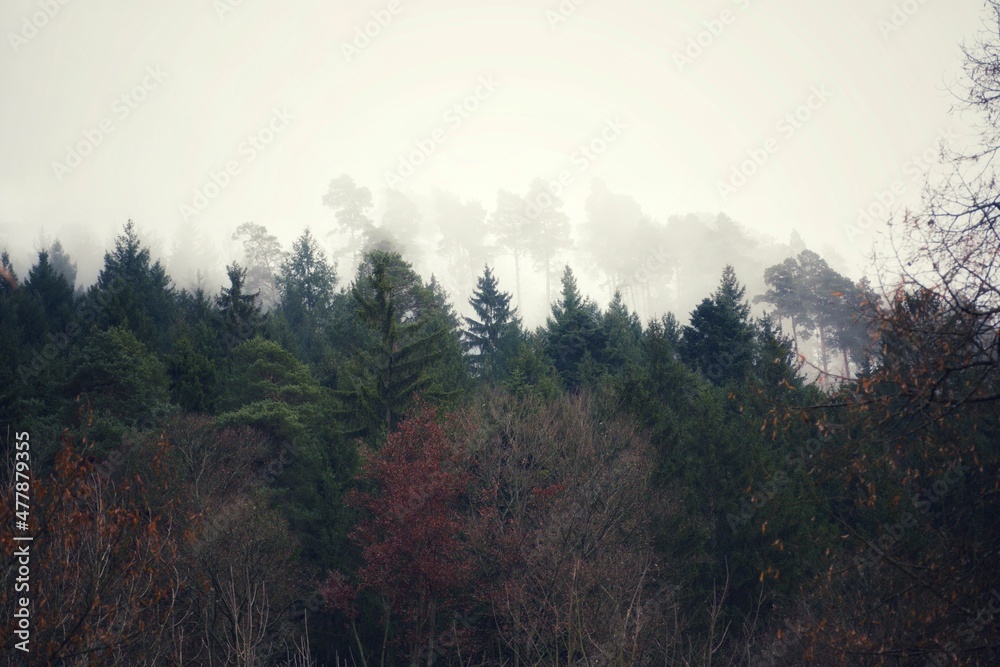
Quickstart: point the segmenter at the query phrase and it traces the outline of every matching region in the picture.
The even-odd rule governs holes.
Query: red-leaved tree
[[[443,620],[461,610],[461,593],[472,577],[461,533],[462,522],[458,507],[468,485],[468,476],[462,467],[460,453],[439,422],[433,407],[418,403],[415,414],[402,422],[379,450],[364,450],[359,480],[365,489],[352,491],[346,501],[366,515],[351,536],[361,550],[362,565],[356,573],[356,583],[348,583],[342,573],[332,572],[320,590],[328,606],[346,613],[353,622],[356,617],[355,598],[363,590],[375,595],[384,605],[383,657],[389,636],[394,635],[414,666],[423,655],[440,653],[441,647],[433,645]],[[360,651],[364,653],[356,626],[353,633]]]

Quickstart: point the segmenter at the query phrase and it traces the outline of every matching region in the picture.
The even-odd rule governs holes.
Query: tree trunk
[[[842,349],[843,362],[844,366],[844,377],[848,379],[850,378],[850,368],[849,363],[848,354],[846,349]]]

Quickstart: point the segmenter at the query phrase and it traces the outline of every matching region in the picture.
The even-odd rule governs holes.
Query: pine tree
[[[216,398],[217,373],[214,363],[196,349],[188,337],[182,337],[174,345],[173,349],[167,359],[167,370],[171,400],[186,411],[211,412]]]
[[[42,340],[42,334],[60,332],[72,316],[74,297],[72,285],[63,274],[59,273],[45,250],[38,253],[38,262],[33,266],[23,284],[23,295],[36,301],[40,309],[39,315],[42,319],[36,331],[37,340]]]
[[[781,334],[780,328],[768,314],[759,320],[757,342],[757,358],[755,362],[755,375],[762,385],[774,395],[782,388],[801,388],[803,383],[798,373],[798,365],[791,341]]]
[[[511,297],[509,293],[500,291],[498,283],[489,266],[486,266],[469,301],[476,313],[477,319],[465,317],[464,345],[466,350],[472,353],[472,366],[480,377],[489,380],[497,378],[515,352],[520,325],[516,310],[510,307]]]
[[[162,363],[132,332],[122,327],[115,327],[92,334],[79,354],[75,370],[67,385],[67,394],[74,397],[78,396],[81,403],[93,409],[94,421],[92,435],[94,439],[108,443],[116,442],[126,428],[148,429],[169,411],[168,379]]]
[[[749,319],[750,307],[745,298],[745,287],[739,284],[732,266],[726,265],[720,284],[713,296],[702,301],[691,314],[690,324],[684,327],[680,346],[681,358],[692,368],[700,371],[714,383],[723,385],[730,381],[744,378],[751,368],[753,361],[755,332]]]
[[[230,287],[223,287],[219,295],[216,299],[216,305],[220,312],[224,329],[224,339],[230,349],[240,342],[252,338],[259,329],[261,317],[261,306],[258,302],[258,295],[244,293],[247,270],[236,263],[227,266],[227,274],[230,281]]]
[[[334,267],[329,264],[324,253],[310,230],[306,230],[293,245],[291,253],[282,264],[281,271],[276,280],[283,310],[292,321],[309,314],[316,322],[322,322],[328,313],[334,294],[336,275]]]
[[[77,264],[71,261],[70,257],[65,251],[60,241],[57,238],[52,244],[49,250],[49,259],[55,271],[64,277],[72,288],[74,286],[77,274]]]
[[[358,187],[348,174],[343,174],[330,182],[327,193],[323,197],[323,204],[334,210],[337,224],[341,231],[346,231],[350,236],[351,250],[356,258],[360,255],[374,229],[374,223],[372,217],[373,201],[371,191],[366,187]]]
[[[528,228],[530,245],[529,251],[536,264],[544,272],[546,289],[545,293],[546,303],[551,303],[551,284],[554,272],[558,269],[554,262],[559,253],[570,247],[570,225],[569,217],[562,209],[563,201],[549,191],[548,187],[542,179],[535,179],[531,184],[526,200],[525,212],[530,222]]]
[[[783,263],[768,268],[765,272],[765,281],[771,289],[754,300],[769,303],[775,307],[773,314],[779,318],[790,317],[792,326],[793,340],[797,349],[800,330],[804,339],[808,339],[814,332],[818,333],[820,366],[825,374],[828,370],[831,353],[836,347],[841,350],[844,361],[845,375],[849,370],[848,354],[862,355],[860,349],[867,334],[856,326],[855,317],[870,290],[860,289],[849,279],[835,271],[815,252],[804,250],[795,258],[786,259]]]
[[[515,265],[515,283],[517,302],[519,306],[523,305],[521,287],[521,260],[530,248],[530,237],[531,223],[524,215],[526,206],[525,202],[519,195],[500,189],[497,194],[497,207],[491,218],[491,226],[499,244],[511,252]]]
[[[624,371],[628,366],[640,363],[641,353],[642,326],[638,316],[627,307],[620,291],[616,291],[614,297],[602,319],[602,328],[607,341],[607,348],[604,355],[608,364],[613,371]]]
[[[783,262],[765,269],[764,280],[769,289],[765,294],[755,297],[754,301],[767,303],[774,306],[773,314],[780,324],[782,319],[789,318],[791,323],[792,338],[796,351],[798,348],[799,326],[804,325],[807,332],[815,328],[810,315],[806,310],[799,266],[794,258],[788,258]]]
[[[275,278],[287,254],[282,249],[277,237],[268,233],[266,227],[250,222],[245,222],[239,226],[232,236],[233,240],[242,239],[244,260],[247,271],[245,291],[259,293],[263,308],[269,310],[278,303],[278,294]]]
[[[276,279],[280,302],[277,310],[287,325],[290,339],[288,346],[302,358],[313,364],[321,364],[328,354],[328,345],[324,332],[329,322],[335,296],[336,274],[310,230],[306,230],[293,245],[291,254],[286,258]]]
[[[606,344],[606,337],[600,326],[600,312],[596,305],[581,296],[575,277],[570,267],[566,266],[563,274],[561,299],[552,309],[552,315],[547,321],[545,341],[546,351],[568,388],[577,389],[584,383],[580,372],[581,365],[588,356],[592,361],[600,361]]]
[[[356,305],[358,316],[374,335],[375,341],[372,350],[360,350],[361,372],[351,379],[351,388],[345,396],[361,419],[361,431],[370,435],[391,432],[411,401],[413,394],[431,386],[433,379],[427,371],[441,358],[444,329],[428,327],[426,317],[409,319],[397,302],[396,296],[399,286],[392,273],[393,265],[402,262],[397,254],[373,250],[364,263],[368,269],[351,293]]]
[[[145,345],[154,351],[164,351],[168,348],[169,330],[174,318],[176,297],[169,278],[159,260],[152,263],[150,250],[142,246],[133,222],[129,220],[116,240],[114,250],[104,255],[104,265],[95,284],[87,292],[88,311],[95,313],[94,324],[99,330],[122,325],[127,328]]]
[[[450,193],[438,191],[435,195],[434,204],[436,224],[442,237],[438,245],[439,251],[449,258],[454,278],[458,284],[472,284],[477,267],[486,262],[491,250],[486,242],[489,230],[486,223],[487,211],[479,201],[471,200],[463,202],[456,196]]]

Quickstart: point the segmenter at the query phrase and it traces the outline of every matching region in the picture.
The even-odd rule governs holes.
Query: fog
[[[732,263],[751,296],[763,292],[763,270],[806,247],[855,280],[871,271],[870,256],[892,216],[917,203],[942,139],[960,144],[967,131],[952,109],[962,41],[980,27],[981,2],[846,2],[833,6],[789,0],[510,2],[443,1],[347,3],[178,0],[168,5],[10,0],[0,8],[5,44],[0,51],[0,244],[23,275],[39,250],[57,238],[78,266],[77,287],[93,282],[116,233],[132,218],[143,240],[164,263],[176,286],[219,290],[228,262],[247,261],[234,231],[246,221],[264,226],[286,249],[308,227],[338,264],[339,288],[348,285],[363,243],[393,245],[428,279],[433,273],[461,311],[484,262],[495,267],[503,288],[513,293],[527,324],[543,323],[563,265],[571,265],[591,298],[606,304],[616,287],[644,318],[673,310],[681,320],[717,283],[724,264]],[[361,196],[356,231],[338,220],[337,201]],[[504,238],[500,220],[519,211],[529,222]],[[530,231],[563,216],[565,239]],[[336,181],[356,189],[329,196]]]

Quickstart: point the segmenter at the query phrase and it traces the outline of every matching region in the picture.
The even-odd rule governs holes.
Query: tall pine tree
[[[745,288],[738,282],[732,265],[726,265],[720,284],[713,296],[702,301],[691,314],[690,324],[684,327],[680,347],[681,358],[692,368],[700,371],[715,384],[723,385],[730,381],[744,378],[751,368],[754,356],[755,332],[750,319],[750,307],[745,298]]]
[[[358,360],[347,391],[341,393],[359,422],[358,433],[376,436],[392,431],[416,393],[431,387],[434,379],[428,371],[442,357],[445,329],[428,326],[427,316],[411,317],[414,311],[401,308],[397,300],[397,292],[402,291],[392,268],[403,262],[398,254],[377,250],[370,252],[362,266],[367,269],[351,290],[359,318],[373,334],[374,342],[369,348],[358,351]]]
[[[471,354],[472,365],[479,377],[488,380],[493,380],[503,373],[507,363],[515,354],[519,337],[520,325],[515,308],[511,308],[511,295],[500,290],[498,283],[489,266],[485,266],[483,275],[478,278],[476,287],[469,301],[476,313],[476,318],[465,317],[466,328],[463,333],[465,349]]]
[[[563,274],[561,298],[552,308],[552,315],[547,321],[545,340],[546,351],[567,387],[574,390],[583,385],[586,378],[582,370],[599,360],[606,345],[606,336],[602,328],[600,311],[594,303],[580,294],[575,277],[570,267],[566,266]]]

